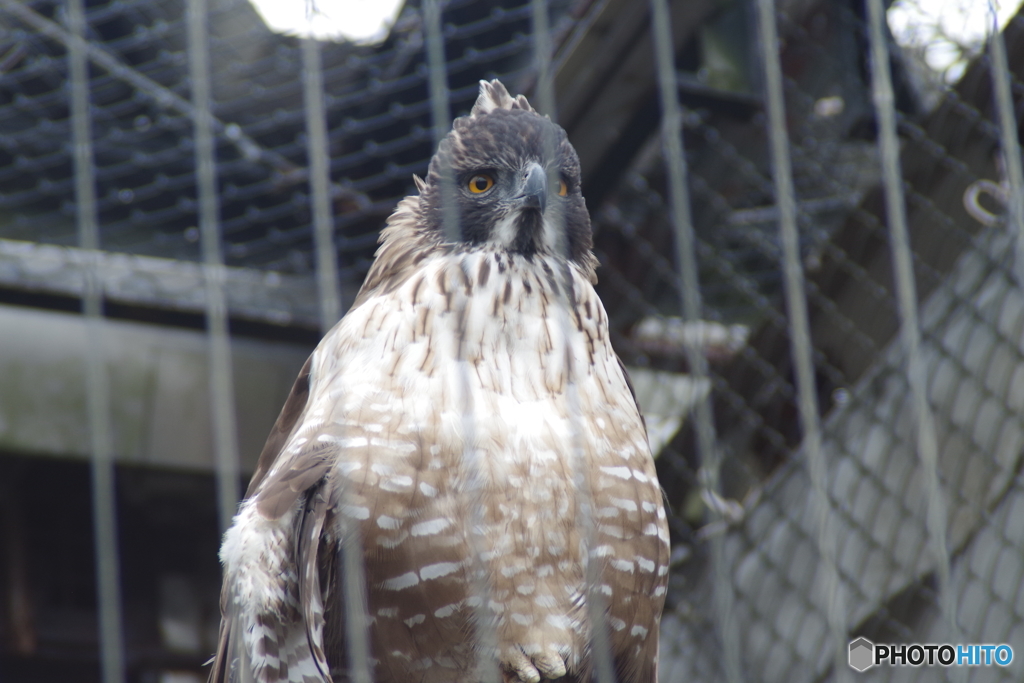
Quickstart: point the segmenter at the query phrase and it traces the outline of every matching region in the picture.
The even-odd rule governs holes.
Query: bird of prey
[[[596,293],[590,221],[580,189],[579,160],[564,131],[496,81],[484,82],[470,115],[456,119],[414,195],[403,199],[389,219],[373,264],[351,310],[322,340],[303,368],[266,443],[251,483],[220,551],[224,570],[221,635],[210,681],[318,683],[349,680],[353,661],[345,640],[355,619],[346,620],[342,545],[361,559],[368,663],[377,682],[479,683],[483,662],[507,683],[596,681],[600,655],[618,682],[656,681],[659,622],[665,598],[670,550],[665,512],[644,425],[623,366],[611,347],[607,314]],[[457,240],[449,239],[445,223],[458,225]]]

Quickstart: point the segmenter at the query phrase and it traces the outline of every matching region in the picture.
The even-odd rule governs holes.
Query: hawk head
[[[564,255],[581,266],[590,265],[592,240],[589,216],[580,189],[580,169],[578,157],[563,129],[534,110],[523,96],[513,98],[499,81],[481,81],[480,94],[469,116],[457,118],[431,161],[425,183],[419,183],[420,205],[426,229],[445,236],[444,201],[454,201],[462,243],[477,246],[490,246],[530,257],[538,253]],[[444,197],[443,176],[447,173],[454,183],[453,197]]]

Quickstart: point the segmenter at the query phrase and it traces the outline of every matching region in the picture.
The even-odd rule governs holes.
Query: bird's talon
[[[555,653],[548,652],[533,658],[533,663],[537,670],[543,675],[545,679],[558,679],[564,677],[567,672],[564,660],[561,656]]]
[[[521,652],[515,652],[510,654],[504,664],[514,675],[516,683],[539,683],[541,680],[541,674],[529,659]]]

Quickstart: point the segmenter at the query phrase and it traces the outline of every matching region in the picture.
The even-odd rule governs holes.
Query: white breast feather
[[[473,454],[493,525],[482,530],[500,642],[528,651],[558,672],[562,655],[571,651],[570,667],[584,655],[573,646],[588,636],[582,595],[587,557],[575,527],[577,476],[586,469],[592,491],[634,501],[642,487],[646,499],[659,500],[646,435],[607,335],[606,315],[588,279],[574,267],[572,275],[577,298],[590,304],[591,318],[581,318],[583,331],[561,313],[559,297],[549,292],[546,304],[538,291],[548,283],[540,265],[546,261],[557,274],[557,260],[536,255],[532,263],[519,256],[501,273],[492,251],[434,257],[397,289],[369,298],[348,314],[317,348],[306,421],[296,432],[296,438],[316,439],[318,430],[332,424],[348,432],[332,437],[337,445],[336,473],[357,482],[363,493],[345,501],[343,508],[375,533],[392,532],[411,514],[414,529],[436,529],[438,547],[466,538],[435,520],[460,519],[464,534],[465,512],[428,483],[417,510],[375,511],[370,489],[415,494],[416,467],[440,468],[451,491],[466,491],[471,483],[461,455]],[[286,537],[292,513],[272,522],[261,518],[251,504],[245,505],[225,538],[222,559],[249,614],[278,607],[290,592]],[[624,537],[620,519],[611,519],[603,526],[612,539]],[[382,538],[383,547],[399,547],[409,533]],[[652,515],[606,505],[603,509],[620,516]],[[567,361],[576,385],[572,401],[566,385]],[[482,286],[479,275],[483,260],[490,260],[490,275]],[[469,274],[473,291],[467,297],[459,269]],[[419,586],[434,578],[413,574]],[[436,616],[452,615],[454,606],[446,606]],[[284,453],[300,450],[290,443]],[[572,461],[578,446],[581,461]]]

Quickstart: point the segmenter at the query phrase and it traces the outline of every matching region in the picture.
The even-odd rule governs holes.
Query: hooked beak
[[[522,202],[523,208],[531,208],[538,209],[542,214],[546,208],[547,192],[547,175],[545,169],[539,164],[535,162],[528,167],[526,177],[523,185],[522,194],[518,197]]]

